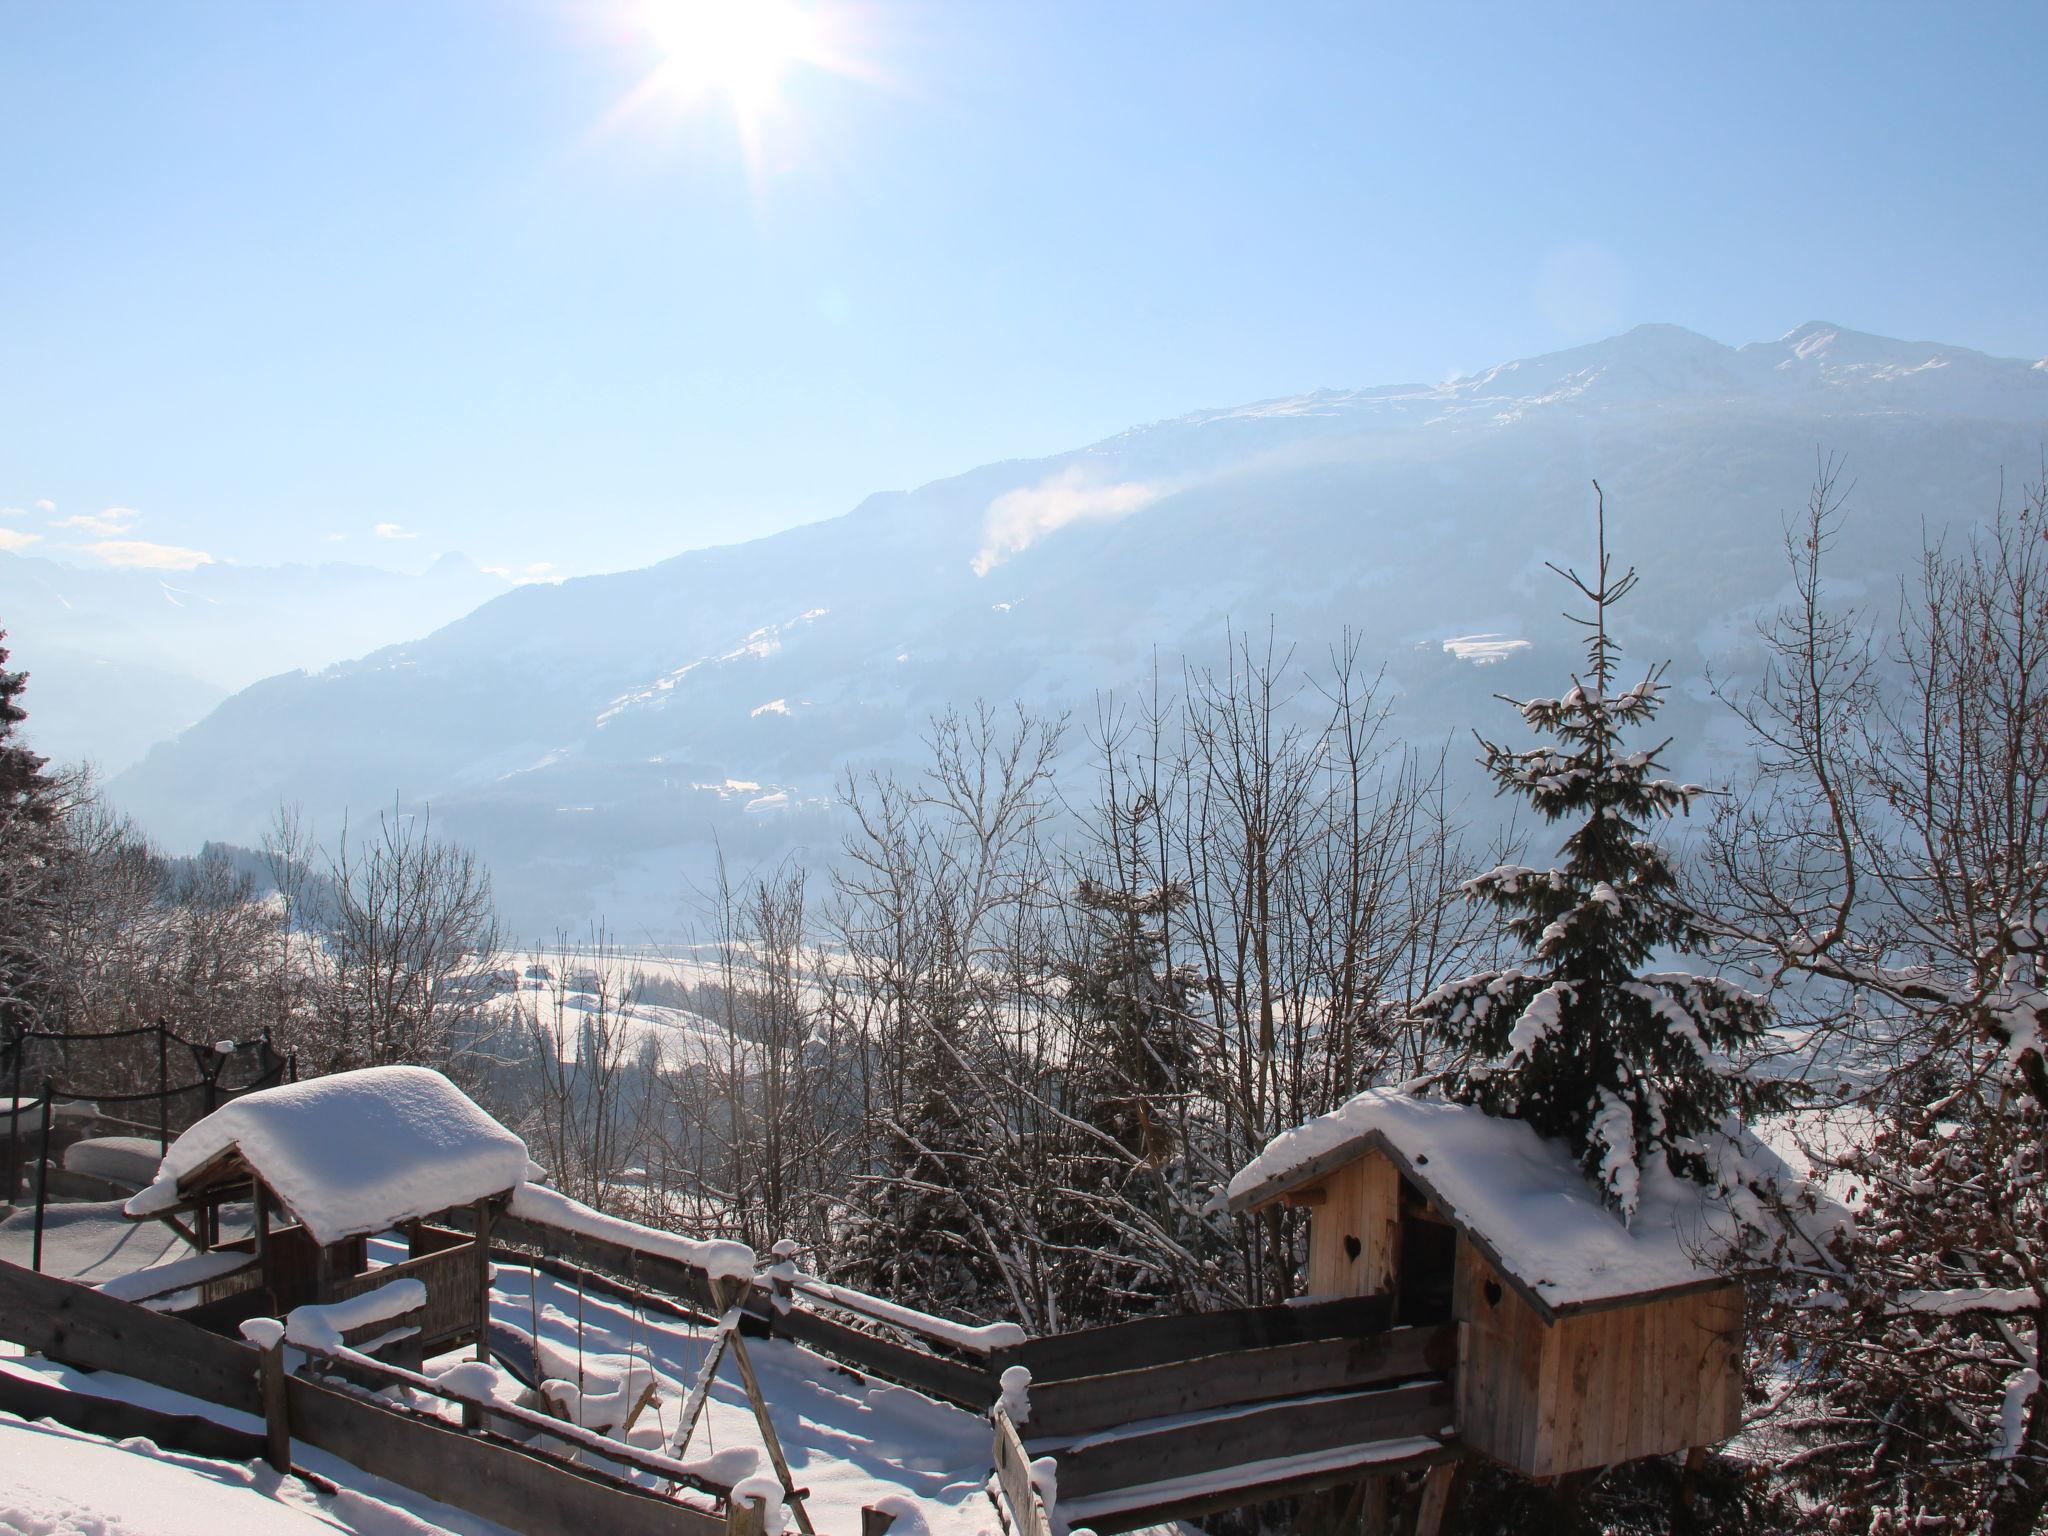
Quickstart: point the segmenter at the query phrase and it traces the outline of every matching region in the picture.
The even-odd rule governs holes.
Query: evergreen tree
[[[1417,1010],[1438,1041],[1456,1051],[1446,1090],[1495,1114],[1516,1117],[1571,1146],[1610,1204],[1629,1220],[1637,1207],[1642,1172],[1660,1162],[1681,1177],[1710,1183],[1720,1171],[1728,1122],[1783,1104],[1785,1088],[1752,1076],[1737,1056],[1762,1038],[1770,1018],[1765,1002],[1740,987],[1708,975],[1649,969],[1656,957],[1703,950],[1706,935],[1671,901],[1674,868],[1649,831],[1654,824],[1686,811],[1699,789],[1659,776],[1658,756],[1670,742],[1631,751],[1624,737],[1653,720],[1662,700],[1662,667],[1617,692],[1618,647],[1607,630],[1608,609],[1634,589],[1637,573],[1611,574],[1601,500],[1596,578],[1552,567],[1592,605],[1591,618],[1569,617],[1587,630],[1587,670],[1561,698],[1507,700],[1548,744],[1517,750],[1479,738],[1499,793],[1521,796],[1550,824],[1569,824],[1556,868],[1501,865],[1469,883],[1467,893],[1496,907],[1506,931],[1529,952],[1524,964],[1456,980],[1424,998]]]
[[[28,674],[6,668],[9,651],[0,643],[0,1039],[43,1018],[51,1009],[50,906],[61,846],[61,797],[57,783],[45,772],[46,759],[32,751],[16,732],[28,715],[21,701]]]

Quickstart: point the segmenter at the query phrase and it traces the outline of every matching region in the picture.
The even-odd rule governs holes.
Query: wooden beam
[[[1304,1454],[1416,1437],[1440,1439],[1448,1433],[1452,1414],[1450,1387],[1440,1380],[1412,1385],[1269,1404],[1247,1409],[1224,1411],[1150,1430],[1137,1428],[1093,1441],[1084,1438],[1058,1452],[1061,1501]]]
[[[996,1479],[1003,1497],[997,1513],[1005,1515],[1011,1536],[1053,1536],[1051,1518],[1036,1490],[1030,1474],[1030,1457],[1014,1424],[1005,1410],[999,1406],[991,1414]]]
[[[288,1401],[283,1360],[283,1342],[281,1338],[260,1352],[261,1393],[266,1431],[265,1459],[272,1468],[281,1473],[289,1472],[291,1465],[291,1440]]]
[[[1351,1339],[1329,1339],[1236,1352],[1141,1369],[1032,1385],[1032,1413],[1027,1427],[1033,1439],[1077,1437],[1119,1425],[1315,1393],[1350,1390],[1425,1375],[1448,1373],[1455,1363],[1456,1329],[1449,1324],[1427,1328],[1407,1327]]]
[[[1461,1470],[1461,1462],[1444,1462],[1430,1468],[1425,1475],[1418,1499],[1413,1536],[1440,1536],[1454,1486]]]
[[[1362,1134],[1336,1146],[1290,1170],[1269,1178],[1243,1194],[1229,1198],[1228,1209],[1234,1214],[1252,1214],[1273,1203],[1292,1190],[1318,1182],[1330,1173],[1354,1160],[1382,1137],[1375,1131]]]
[[[1011,1363],[1030,1368],[1035,1383],[1058,1381],[1316,1339],[1351,1338],[1385,1330],[1392,1320],[1392,1298],[1369,1295],[1293,1305],[1247,1308],[1150,1318],[1030,1340],[991,1358],[990,1368],[998,1372]]]
[[[798,1305],[770,1318],[772,1335],[794,1340],[888,1381],[901,1384],[980,1414],[998,1394],[997,1373],[989,1368],[936,1356],[848,1326]]]
[[[804,1491],[796,1485],[743,1338],[736,1328],[725,1332],[729,1349],[740,1371],[764,1444],[776,1473],[784,1488],[786,1501],[802,1536],[816,1536],[805,1505]]]
[[[141,1436],[167,1450],[220,1460],[253,1461],[265,1455],[265,1439],[247,1431],[230,1428],[205,1417],[168,1413],[113,1398],[92,1395],[89,1391],[55,1386],[21,1376],[0,1373],[0,1410],[31,1422],[47,1418],[92,1435],[115,1441]]]
[[[1328,1204],[1328,1191],[1324,1185],[1319,1184],[1305,1188],[1292,1190],[1279,1197],[1281,1202],[1290,1207],[1318,1207]]]
[[[1411,1455],[1337,1466],[1322,1471],[1274,1478],[1224,1489],[1209,1489],[1199,1493],[1178,1493],[1165,1484],[1070,1501],[1062,1494],[1061,1511],[1070,1524],[1106,1536],[1206,1516],[1271,1500],[1291,1498],[1354,1482],[1367,1470],[1382,1477],[1403,1474],[1464,1458],[1470,1453],[1453,1441]]]

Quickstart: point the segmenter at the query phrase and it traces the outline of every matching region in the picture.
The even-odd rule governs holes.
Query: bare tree
[[[1976,1518],[1998,1536],[2030,1530],[2048,1508],[2048,1399],[2040,1392],[2039,1346],[2048,1317],[2048,1270],[2039,1255],[2048,1149],[2048,1072],[2040,1055],[2048,1008],[2040,966],[2048,920],[2048,507],[2038,486],[1974,537],[1930,543],[1887,631],[1826,605],[1822,576],[1846,496],[1836,464],[1824,461],[1804,519],[1787,540],[1798,600],[1763,632],[1769,664],[1758,687],[1736,701],[1760,748],[1759,775],[1721,814],[1691,900],[1809,1026],[1816,1076],[1838,1083],[1845,1107],[1875,1129],[1834,1161],[1865,1195],[1868,1214],[1835,1270],[1811,1277],[1829,1304],[1793,1306],[1776,1318],[1781,1348],[1809,1368],[1805,1392],[1788,1398],[1801,1446],[1792,1467],[1847,1520],[1882,1505],[1902,1523]]]

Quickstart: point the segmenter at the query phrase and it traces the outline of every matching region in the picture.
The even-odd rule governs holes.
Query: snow
[[[1540,1042],[1554,1032],[1560,1025],[1564,1005],[1571,999],[1572,987],[1566,982],[1554,982],[1537,993],[1530,1001],[1511,1029],[1509,1039],[1511,1060],[1528,1056]]]
[[[166,1225],[138,1225],[124,1215],[121,1201],[54,1203],[45,1210],[43,1271],[60,1277],[95,1284],[190,1254],[193,1250]],[[34,1244],[34,1209],[22,1209],[0,1221],[0,1258],[23,1267],[30,1266]],[[231,1207],[223,1212],[223,1238],[246,1234],[246,1220]]]
[[[1699,1284],[1717,1278],[1716,1262],[1728,1256],[1735,1223],[1726,1203],[1658,1166],[1643,1171],[1636,1219],[1627,1227],[1603,1205],[1564,1146],[1540,1137],[1522,1121],[1491,1116],[1474,1107],[1379,1088],[1360,1095],[1339,1109],[1272,1138],[1260,1156],[1236,1174],[1227,1191],[1233,1209],[1243,1209],[1253,1196],[1279,1193],[1276,1183],[1319,1158],[1348,1147],[1386,1146],[1457,1222],[1482,1238],[1498,1254],[1507,1273],[1550,1308],[1561,1309]],[[1757,1148],[1766,1171],[1776,1161]]]
[[[1068,1500],[1059,1513],[1075,1528],[1096,1517],[1121,1510],[1196,1499],[1252,1485],[1423,1455],[1439,1449],[1439,1442],[1425,1437],[1408,1437],[1263,1460]]]
[[[129,1216],[144,1218],[176,1206],[179,1180],[233,1147],[321,1246],[503,1193],[523,1182],[529,1162],[525,1146],[438,1072],[406,1065],[358,1070],[250,1093],[213,1112],[173,1141],[154,1183],[126,1203]]]
[[[344,1347],[344,1334],[383,1322],[393,1322],[427,1305],[427,1291],[423,1281],[409,1278],[393,1281],[340,1302],[304,1305],[290,1310],[285,1320],[285,1338],[302,1349],[330,1352]]]
[[[326,1499],[295,1477],[282,1477],[266,1468],[163,1451],[144,1438],[114,1443],[48,1422],[31,1423],[0,1413],[0,1530],[27,1536],[311,1536],[339,1531],[364,1536],[412,1536],[445,1530],[354,1489]]]
[[[794,1286],[801,1293],[895,1325],[913,1333],[931,1337],[969,1352],[981,1354],[1022,1344],[1026,1336],[1021,1327],[1008,1321],[973,1326],[930,1314],[844,1286],[825,1283],[813,1277],[799,1276]]]
[[[1027,1367],[1017,1365],[1006,1368],[1001,1374],[999,1381],[1000,1392],[998,1406],[1013,1423],[1020,1426],[1028,1422],[1031,1410],[1029,1391],[1032,1381],[1031,1373]]]
[[[62,1163],[65,1170],[99,1176],[140,1186],[148,1184],[154,1177],[163,1149],[155,1139],[146,1137],[98,1137],[78,1141],[64,1151]]]
[[[423,1533],[451,1532],[466,1536],[505,1536],[503,1527],[370,1474],[327,1452],[294,1441],[293,1464],[344,1487],[325,1507],[329,1522],[322,1528],[356,1532],[358,1536],[419,1536]],[[0,1373],[95,1397],[131,1403],[169,1413],[196,1416],[245,1432],[261,1434],[265,1425],[260,1417],[107,1371],[86,1371],[31,1358],[0,1360]],[[226,1466],[232,1474],[262,1488],[270,1476],[260,1464],[251,1467],[150,1450],[171,1464],[192,1469],[195,1479],[210,1477],[213,1469]],[[246,1523],[221,1526],[205,1536],[270,1536],[252,1513]],[[158,1536],[166,1527],[149,1518],[122,1527],[123,1536]],[[0,1415],[0,1468],[7,1467],[11,1454],[4,1437],[9,1422]],[[149,1448],[148,1441],[130,1441],[123,1445]],[[108,1525],[104,1536],[115,1536],[115,1527]],[[6,1485],[5,1472],[0,1470],[0,1489]]]
[[[723,1240],[697,1240],[647,1227],[599,1212],[556,1191],[521,1181],[513,1191],[509,1212],[520,1219],[620,1244],[637,1252],[668,1257],[706,1271],[712,1278],[752,1280],[755,1268],[754,1250],[740,1243]]]
[[[1525,639],[1508,637],[1495,631],[1450,637],[1441,642],[1441,649],[1459,660],[1482,666],[1495,664],[1522,650],[1530,649],[1531,642]]]
[[[810,1489],[805,1506],[820,1533],[858,1531],[861,1508],[896,1501],[919,1512],[919,1521],[896,1528],[938,1536],[1001,1536],[996,1514],[983,1488],[990,1465],[990,1431],[987,1419],[902,1388],[864,1378],[785,1340],[749,1339],[746,1344],[798,1486]],[[493,1320],[523,1332],[537,1325],[549,1374],[571,1375],[580,1359],[588,1388],[619,1379],[637,1366],[652,1367],[659,1396],[625,1441],[659,1454],[678,1424],[681,1405],[717,1338],[717,1330],[634,1309],[629,1302],[509,1265],[500,1267],[494,1287]],[[736,1365],[728,1353],[711,1381],[707,1405],[691,1436],[689,1462],[714,1481],[729,1485],[769,1463]]]
[[[183,1256],[101,1282],[97,1288],[108,1295],[124,1301],[140,1302],[195,1287],[205,1282],[253,1265],[256,1261],[252,1254],[227,1250],[216,1250],[204,1253],[186,1250]]]
[[[782,1486],[772,1474],[756,1473],[745,1477],[733,1486],[732,1499],[736,1502],[760,1501],[762,1507],[764,1528],[769,1536],[780,1536],[787,1528],[789,1516],[784,1500]]]
[[[2008,1381],[2001,1403],[2000,1424],[2000,1443],[1993,1453],[1994,1460],[2010,1460],[2017,1456],[2023,1441],[2027,1406],[2041,1387],[2041,1376],[2032,1366],[2020,1369]]]
[[[1912,1290],[1901,1293],[1898,1299],[1899,1308],[1907,1312],[1946,1316],[1974,1312],[1991,1312],[2006,1313],[2029,1311],[2039,1305],[2039,1298],[2033,1290],[2025,1288],[1964,1288],[1941,1290]]]

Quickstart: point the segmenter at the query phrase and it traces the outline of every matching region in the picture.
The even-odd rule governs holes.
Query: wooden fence
[[[559,1536],[562,1531],[601,1531],[618,1536],[723,1536],[725,1520],[617,1477],[566,1462],[488,1433],[468,1432],[341,1387],[294,1376],[284,1382],[292,1437],[372,1473],[530,1536]],[[254,1415],[262,1414],[258,1350],[175,1318],[116,1300],[86,1287],[0,1262],[0,1335],[62,1364],[115,1372]]]

